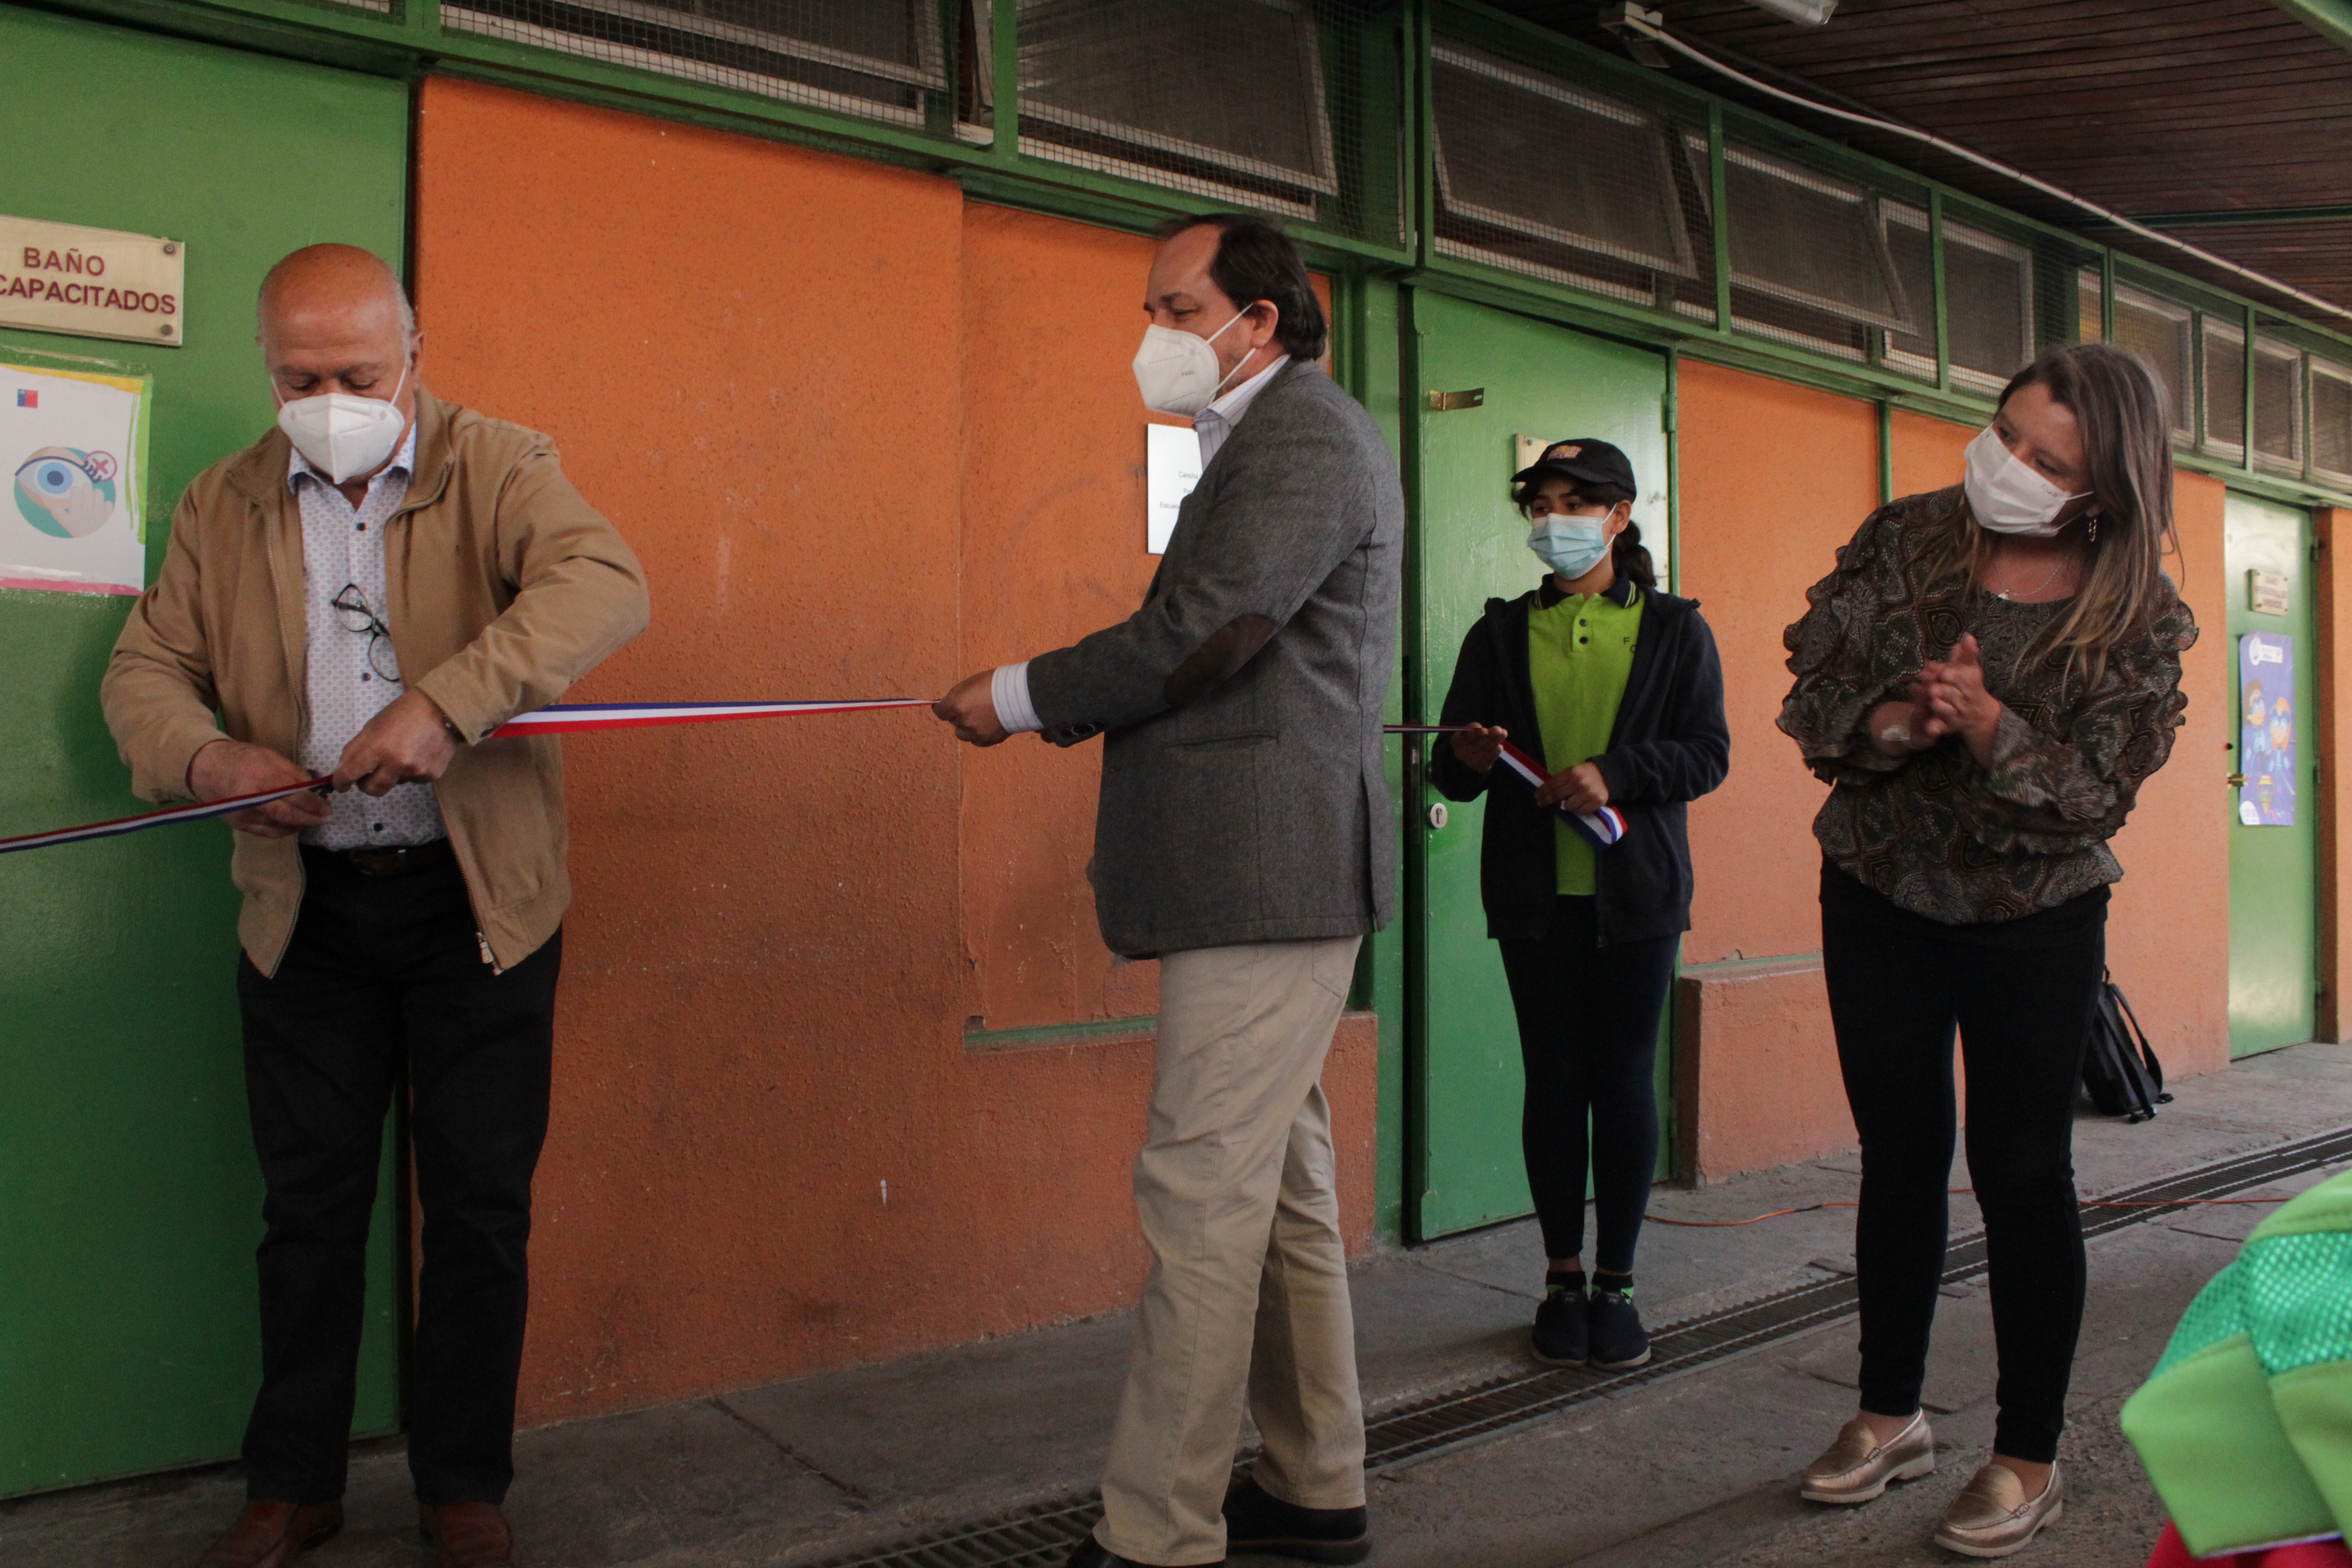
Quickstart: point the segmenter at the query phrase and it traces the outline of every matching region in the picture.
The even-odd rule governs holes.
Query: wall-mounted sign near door
[[[41,331],[179,346],[185,340],[184,243],[161,237],[0,215],[0,324]]]

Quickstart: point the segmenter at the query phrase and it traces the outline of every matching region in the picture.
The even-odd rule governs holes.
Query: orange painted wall
[[[1686,971],[1678,979],[1675,1016],[1678,1171],[1701,1184],[1740,1173],[1812,1159],[1858,1144],[1843,1091],[1819,957],[1808,956],[1720,964]]]
[[[1682,592],[1700,599],[1722,656],[1731,748],[1727,785],[1693,805],[1689,819],[1696,892],[1683,960],[1688,964],[1817,952],[1819,850],[1810,828],[1826,789],[1809,773],[1775,722],[1790,682],[1781,635],[1805,611],[1804,589],[1832,570],[1834,554],[1877,503],[1877,428],[1873,405],[1732,370],[1685,361],[1678,370]]]
[[[1144,549],[1144,421],[1129,366],[1143,318],[1139,307],[1151,247],[1147,239],[1004,209],[972,205],[964,219],[965,424],[961,495],[965,538],[960,669],[980,669],[1056,648],[1129,614],[1141,599],[1158,561]],[[963,759],[965,829],[962,841],[970,1026],[992,1030],[1072,1020],[1143,1016],[1157,1011],[1157,963],[1120,964],[1100,942],[1085,868],[1091,854],[1100,747],[1059,750],[1028,735]]]
[[[2223,781],[2231,771],[2232,652],[2226,628],[2227,584],[2222,557],[2224,485],[2211,477],[2176,472],[2176,519],[2183,553],[2166,565],[2200,626],[2200,640],[2183,658],[2184,721],[2167,765],[2145,785],[2133,816],[2111,846],[2125,871],[2110,909],[2109,963],[2170,1077],[2220,1069],[2228,1066],[2229,867],[2227,831],[2231,798]]]
[[[1096,756],[1020,742],[977,757],[910,712],[576,740],[568,746],[577,900],[568,924],[552,1126],[537,1183],[533,1306],[520,1417],[561,1419],[882,1357],[1112,1309],[1132,1299],[1145,1267],[1127,1184],[1150,1072],[1149,1038],[975,1055],[963,1047],[968,1016],[1052,1022],[1150,1009],[1149,973],[1110,971],[1067,846],[1090,817]],[[575,481],[632,539],[653,582],[653,629],[581,685],[580,700],[935,692],[971,668],[1122,615],[1140,589],[1139,423],[1127,375],[1142,268],[1136,242],[967,206],[949,181],[748,139],[435,78],[419,100],[415,272],[429,384],[444,395],[553,434]],[[1350,1237],[1370,1237],[1376,1039],[1371,1018],[1349,1017],[1328,1068]]]

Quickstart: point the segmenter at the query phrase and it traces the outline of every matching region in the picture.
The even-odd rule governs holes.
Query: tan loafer
[[[1934,1535],[1937,1543],[1953,1552],[1975,1558],[2001,1558],[2024,1549],[2042,1528],[2063,1517],[2063,1482],[2055,1464],[2040,1497],[2026,1498],[2023,1480],[2004,1464],[1987,1463],[1948,1506]]]
[[[1803,1469],[1801,1479],[1801,1496],[1808,1500],[1838,1505],[1858,1505],[1879,1498],[1891,1481],[1916,1479],[1932,1473],[1936,1467],[1935,1441],[1923,1410],[1895,1436],[1881,1444],[1867,1422],[1859,1415],[1843,1426],[1832,1446]]]

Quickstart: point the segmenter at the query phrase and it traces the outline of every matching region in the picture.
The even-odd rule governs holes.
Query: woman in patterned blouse
[[[2085,1266],[2071,1167],[2072,1119],[2087,1027],[2103,969],[2107,890],[2123,873],[2107,844],[2170,749],[2183,707],[2179,660],[2197,627],[2158,564],[2173,524],[2168,418],[2160,391],[2138,360],[2109,345],[2085,344],[2049,352],[2008,384],[1991,426],[1969,444],[1962,485],[1895,501],[1866,519],[1785,638],[1796,680],[1779,720],[1817,776],[1835,786],[1820,813],[1823,962],[1842,1071],[1864,1151],[1856,1247],[1862,1359],[1860,1413],[1803,1475],[1802,1495],[1818,1502],[1861,1503],[1934,1468],[1934,1444],[1918,1401],[1946,1247],[1955,1106],[1950,1058],[1956,1025],[1966,1040],[1969,1166],[1988,1233],[2000,1376],[1994,1456],[1946,1511],[1936,1539],[1969,1556],[2009,1555],[2059,1514],[2064,1489],[2053,1461],[2084,1301]]]

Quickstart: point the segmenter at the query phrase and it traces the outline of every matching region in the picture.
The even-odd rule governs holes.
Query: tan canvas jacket
[[[542,707],[647,625],[648,598],[641,564],[616,530],[575,491],[547,437],[436,399],[418,389],[416,466],[405,500],[385,526],[388,611],[398,664],[467,738],[435,791],[486,943],[501,968],[521,962],[554,931],[570,900],[560,742],[552,737],[481,740],[514,714]],[[160,802],[188,798],[188,768],[197,750],[224,735],[297,757],[308,713],[303,549],[299,506],[287,483],[290,443],[275,427],[257,444],[215,464],[192,482],[176,510],[163,570],[123,626],[100,689],[104,714],[141,796]],[[304,886],[298,840],[236,834],[231,876],[245,896],[238,931],[244,950],[263,973],[273,973],[292,932]]]

